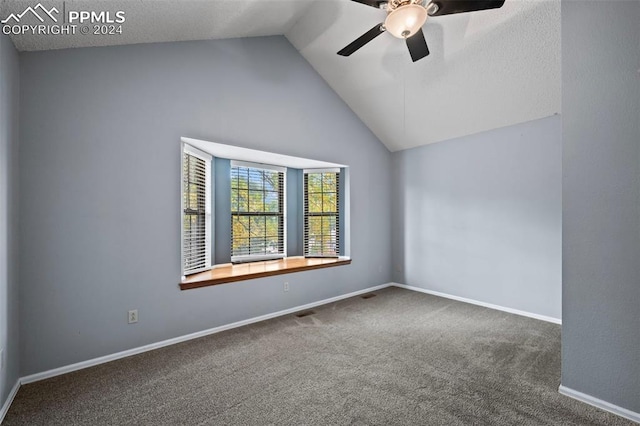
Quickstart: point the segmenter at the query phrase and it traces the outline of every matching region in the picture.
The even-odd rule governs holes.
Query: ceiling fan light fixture
[[[388,14],[384,23],[385,29],[394,36],[401,39],[405,39],[410,37],[420,30],[428,18],[428,14],[426,9],[420,5],[416,4],[408,4],[399,7]]]

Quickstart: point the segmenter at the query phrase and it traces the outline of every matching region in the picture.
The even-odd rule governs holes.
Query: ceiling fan
[[[500,8],[506,0],[390,0],[386,1],[370,0],[351,0],[359,3],[387,11],[386,21],[375,26],[350,44],[337,53],[342,56],[349,56],[382,33],[387,31],[395,37],[405,39],[413,63],[429,55],[428,47],[422,29],[428,17]]]

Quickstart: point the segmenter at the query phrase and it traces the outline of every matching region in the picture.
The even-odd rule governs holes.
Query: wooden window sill
[[[217,265],[211,270],[191,275],[185,278],[180,284],[180,289],[184,290],[233,282],[291,273],[316,269],[346,265],[351,264],[351,259],[347,257],[333,258],[317,258],[290,257],[278,260],[254,262],[234,265],[230,264]]]

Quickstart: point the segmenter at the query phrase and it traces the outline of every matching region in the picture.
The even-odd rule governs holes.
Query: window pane
[[[247,168],[238,168],[238,176],[237,187],[240,189],[248,189],[249,185],[249,181],[248,170]]]
[[[239,168],[236,167],[232,167],[231,170],[230,176],[231,188],[238,188],[239,172]]]
[[[198,184],[194,183],[190,183],[189,186],[189,196],[187,208],[197,210],[198,208],[198,199],[200,194],[198,192]]]
[[[234,212],[233,208],[236,207],[238,212],[248,212],[249,210],[249,191],[245,190],[237,190],[237,196],[238,196],[236,205],[234,206],[233,201],[231,207]]]
[[[320,237],[322,233],[322,217],[308,217],[308,238],[310,242],[313,238]]]
[[[323,239],[322,250],[322,254],[325,255],[333,256],[337,254],[336,249],[335,237],[330,237],[324,236]]]
[[[279,201],[279,193],[270,191],[264,193],[264,211],[269,212],[278,212],[280,208]]]
[[[245,239],[249,237],[249,217],[241,216],[233,216],[232,222],[233,224],[233,228],[232,230],[234,239]]]
[[[276,254],[282,252],[282,248],[280,244],[279,240],[277,236],[272,236],[274,237],[268,237],[266,240],[266,254]]]
[[[322,206],[322,193],[309,193],[307,197],[308,197],[308,211],[311,213],[319,213],[323,211]]]
[[[250,190],[249,193],[249,212],[264,212],[264,194],[262,191],[258,191]]]
[[[337,205],[336,194],[334,193],[324,193],[322,197],[322,211],[325,212],[337,212]]]
[[[234,253],[237,253],[237,255],[244,255],[249,254],[249,239],[247,238],[236,238],[238,239],[234,239],[233,245],[233,249]]]
[[[249,169],[249,189],[262,191],[263,189],[263,174],[261,170],[255,169]]]
[[[310,173],[306,176],[308,176],[308,192],[310,193],[317,192],[321,192],[322,190],[322,178],[321,174],[317,173]]]
[[[277,237],[279,233],[279,217],[268,216],[270,217],[265,217],[265,221],[266,235],[270,237]]]
[[[251,238],[250,241],[250,254],[266,254],[266,250],[265,249],[266,243],[265,238]]]
[[[198,234],[197,225],[197,215],[185,215],[185,230],[184,228],[185,244],[191,247],[195,243],[197,243]]]
[[[321,253],[322,246],[322,242],[321,238],[316,238],[309,240],[308,245],[309,245],[308,254],[316,255]]]
[[[250,222],[250,237],[265,237],[265,217],[251,217]]]
[[[230,204],[232,213],[233,212],[237,212],[238,210],[238,190],[232,187],[231,192],[231,198],[230,200],[231,204]]]
[[[322,217],[322,233],[325,235],[336,235],[336,220],[335,216],[328,216],[330,217],[324,216],[326,217]]]
[[[279,191],[280,186],[279,177],[280,173],[273,171],[264,171],[265,191]]]
[[[322,187],[324,192],[336,192],[336,173],[323,173],[322,176]]]

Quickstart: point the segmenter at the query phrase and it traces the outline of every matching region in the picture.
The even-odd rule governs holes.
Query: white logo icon
[[[40,2],[33,8],[30,6],[26,8],[23,12],[17,15],[12,13],[5,19],[0,22],[3,24],[7,24],[12,18],[18,24],[23,17],[23,16],[29,12],[35,16],[40,22],[44,22],[44,19],[35,10],[38,9],[45,14],[51,19],[55,22],[57,22],[57,18],[52,14],[54,13],[58,14],[59,12],[58,8],[53,7],[48,11]]]

